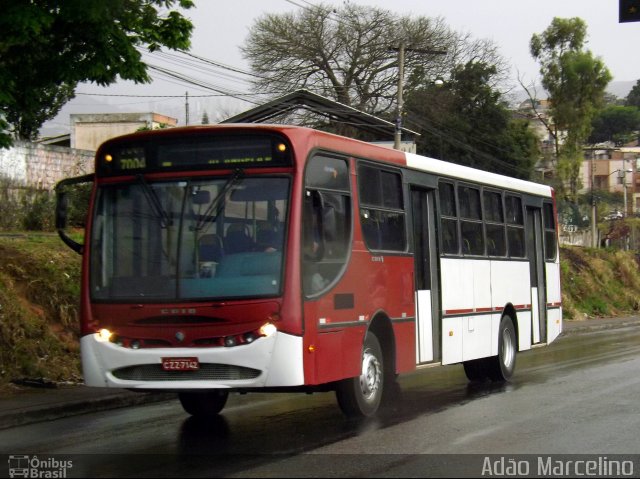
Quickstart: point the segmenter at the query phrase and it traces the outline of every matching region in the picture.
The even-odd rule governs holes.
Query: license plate
[[[189,357],[187,358],[162,358],[162,369],[166,371],[191,371],[199,369],[199,362],[198,358],[194,357]]]

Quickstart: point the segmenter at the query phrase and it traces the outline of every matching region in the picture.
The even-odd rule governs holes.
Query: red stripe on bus
[[[505,309],[502,307],[484,307],[482,308],[476,308],[458,309],[444,310],[443,313],[445,315],[458,315],[463,314],[484,313],[497,312],[501,312]],[[533,306],[530,304],[521,304],[513,306],[517,310],[530,310]],[[561,306],[561,303],[548,303],[546,307],[554,307]]]
[[[460,309],[450,310],[446,310],[443,312],[447,315],[462,314],[469,313],[473,313],[474,311],[474,309],[472,308],[470,309]]]

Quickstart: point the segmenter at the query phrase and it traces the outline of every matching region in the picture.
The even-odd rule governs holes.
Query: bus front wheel
[[[337,401],[344,414],[349,417],[369,417],[376,413],[381,403],[384,381],[384,367],[382,351],[379,341],[373,333],[367,333],[363,346],[361,375],[356,377],[343,380],[338,383],[336,390]]]
[[[491,380],[495,382],[503,382],[509,380],[512,376],[515,369],[517,345],[515,328],[512,319],[507,316],[503,316],[500,323],[498,342],[498,355],[490,358],[487,370],[488,375]]]
[[[201,392],[183,392],[179,393],[179,399],[184,410],[193,416],[200,417],[215,417],[220,413],[226,404],[228,397],[228,392],[224,390],[210,390]]]

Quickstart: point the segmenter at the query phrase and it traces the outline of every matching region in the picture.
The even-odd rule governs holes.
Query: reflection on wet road
[[[333,393],[273,395],[269,394],[233,395],[220,418],[206,423],[186,416],[177,401],[87,415],[0,431],[2,454],[85,454],[72,472],[91,476],[183,476],[198,475],[229,476],[301,475],[306,476],[391,475],[410,462],[395,463],[401,454],[638,453],[637,431],[640,426],[640,377],[640,327],[631,327],[566,335],[550,346],[518,354],[515,378],[508,385],[468,384],[460,365],[433,368],[400,377],[401,393],[376,418],[360,421],[345,420],[336,405]]]

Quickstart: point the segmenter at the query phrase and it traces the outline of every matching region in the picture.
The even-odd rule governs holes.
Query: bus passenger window
[[[543,210],[544,234],[545,260],[548,261],[553,261],[556,259],[557,251],[557,237],[555,223],[555,218],[552,203],[543,203]]]
[[[487,241],[487,255],[495,257],[502,257],[506,255],[506,243],[503,206],[501,193],[493,191],[489,191],[485,190],[483,194],[484,202],[484,216]]]
[[[454,185],[447,182],[439,182],[439,201],[441,217],[441,222],[440,220],[442,239],[442,252],[446,254],[459,254],[459,248],[458,225]]]
[[[363,163],[358,169],[358,180],[360,200],[360,216],[363,236],[366,246],[373,251],[402,251],[406,250],[405,215],[403,203],[402,177],[399,172],[383,170]]]
[[[442,249],[443,253],[450,254],[459,254],[458,243],[457,221],[453,219],[448,219],[442,218],[441,222],[442,226],[442,243],[443,241]]]
[[[480,196],[480,189],[462,185],[458,186],[458,195],[460,204],[461,234],[463,250],[463,254],[480,256],[485,254],[485,249],[482,218]]]
[[[522,258],[526,257],[524,224],[521,198],[511,195],[507,195],[505,199],[507,218],[507,241],[509,252],[509,256],[513,257]]]

